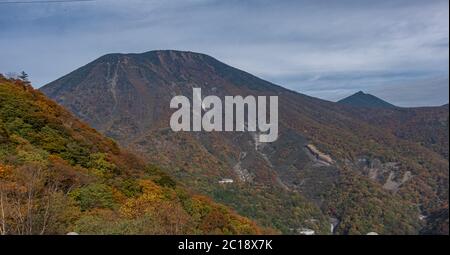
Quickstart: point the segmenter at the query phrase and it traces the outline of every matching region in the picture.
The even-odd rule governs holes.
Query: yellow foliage
[[[121,203],[127,200],[127,197],[121,192],[117,188],[113,188],[112,191],[112,193],[114,200]]]
[[[8,166],[0,164],[0,178],[5,178],[9,176],[12,172],[12,167],[10,166]]]
[[[143,180],[139,183],[143,188],[143,194],[136,198],[132,198],[128,199],[120,209],[120,213],[125,217],[130,218],[135,218],[144,214],[151,212],[155,209],[155,205],[156,205],[164,199],[164,194],[162,188],[151,181],[147,180]]]

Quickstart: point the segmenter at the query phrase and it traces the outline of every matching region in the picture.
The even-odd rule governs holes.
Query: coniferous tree
[[[28,74],[26,72],[22,71],[18,77],[19,79],[27,83],[29,83]]]

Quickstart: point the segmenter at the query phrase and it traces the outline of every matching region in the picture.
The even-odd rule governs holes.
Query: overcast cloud
[[[449,1],[445,0],[364,1],[360,0],[322,1],[225,1],[191,0],[154,1],[150,0],[100,0],[88,2],[33,4],[4,4],[5,0],[0,0],[0,72],[4,73],[24,70],[29,73],[35,86],[39,87],[107,53],[120,52],[142,52],[158,49],[172,49],[196,51],[208,54],[226,63],[288,88],[310,95],[334,101],[361,90],[378,96],[400,106],[440,105],[448,102],[449,78]]]

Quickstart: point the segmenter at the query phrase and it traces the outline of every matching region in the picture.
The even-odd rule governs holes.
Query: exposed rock
[[[360,171],[369,178],[382,184],[384,189],[395,192],[405,183],[410,180],[413,176],[411,172],[407,171],[402,175],[400,173],[400,163],[396,162],[388,162],[384,163],[377,159],[369,159],[365,157],[362,157],[357,160],[356,166],[353,167],[359,168]],[[401,179],[397,177],[402,176]],[[351,163],[347,165],[352,165]]]
[[[242,153],[241,152],[239,160],[233,168],[233,170],[237,175],[241,182],[252,182],[254,177],[253,177],[251,173],[241,165],[242,160],[246,157],[246,152]]]
[[[304,228],[299,229],[297,230],[300,235],[314,235],[315,233],[315,231],[310,229]]]
[[[220,179],[219,184],[229,184],[234,183],[234,180],[232,179],[225,178],[221,180]]]
[[[327,165],[331,165],[334,164],[334,160],[328,155],[323,153],[317,149],[314,145],[310,144],[309,143],[306,147],[316,158],[320,163],[323,163]]]
[[[397,181],[395,181],[395,174],[394,172],[390,172],[389,176],[383,187],[384,188],[391,191],[397,191],[401,185],[408,181],[408,180],[412,178],[412,175],[410,171],[406,171],[408,172],[405,172],[401,180]]]
[[[335,230],[339,223],[339,220],[336,218],[331,217],[330,220],[331,233],[334,234]]]

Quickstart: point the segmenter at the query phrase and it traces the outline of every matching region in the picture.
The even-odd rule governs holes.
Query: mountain
[[[388,109],[397,108],[397,107],[377,97],[370,94],[367,94],[361,91],[358,92],[350,96],[338,101],[338,103],[347,105],[355,107],[376,108],[386,108]]]
[[[430,215],[448,205],[448,159],[438,152],[445,149],[432,149],[406,137],[395,134],[393,130],[373,123],[377,120],[368,120],[352,107],[313,98],[284,88],[227,65],[207,55],[192,52],[170,51],[152,51],[140,54],[108,54],[43,87],[43,92],[101,132],[151,162],[159,164],[165,172],[194,191],[211,196],[215,201],[227,204],[243,215],[251,218],[261,225],[277,229],[285,233],[298,233],[310,228],[316,233],[329,234],[331,225],[333,234],[364,234],[371,232],[386,234],[417,234],[428,224],[420,215]],[[183,95],[191,99],[193,87],[202,88],[202,96],[215,95],[219,97],[239,95],[279,96],[279,139],[272,143],[259,143],[259,132],[173,132],[169,126],[170,115],[176,110],[168,108],[172,96]],[[445,145],[445,137],[438,137],[437,147]],[[233,182],[223,183],[222,179],[231,179]]]
[[[81,234],[259,234],[270,230],[261,229],[248,219],[238,215],[226,207],[213,202],[206,197],[191,193],[158,168],[119,148],[116,143],[102,135],[74,117],[70,113],[38,91],[33,89],[29,83],[21,80],[6,79],[0,74],[0,206],[2,213],[0,219],[0,234],[64,234],[74,231]]]

